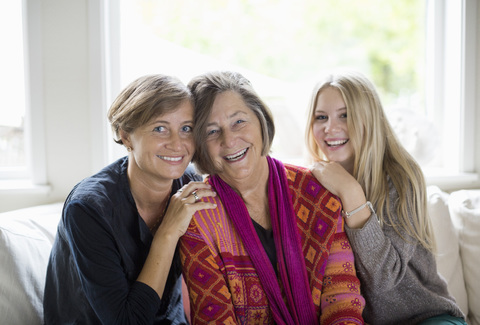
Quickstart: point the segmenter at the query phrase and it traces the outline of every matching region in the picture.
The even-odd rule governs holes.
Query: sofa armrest
[[[463,266],[460,254],[460,248],[458,234],[453,225],[448,206],[449,194],[442,191],[437,186],[429,186],[427,189],[428,206],[429,214],[431,219],[436,241],[437,250],[436,257],[438,272],[444,277],[447,282],[449,292],[456,300],[456,302],[462,311],[466,314],[468,313],[468,301],[463,272]]]
[[[468,320],[470,325],[480,325],[480,270],[479,266],[480,260],[480,190],[462,190],[451,193],[449,200],[449,208],[453,223],[458,233],[459,237],[460,253],[462,261],[469,307]]]
[[[0,213],[0,312],[4,324],[43,324],[43,298],[46,270],[51,249],[56,233],[57,224],[60,219],[63,203],[52,204]]]

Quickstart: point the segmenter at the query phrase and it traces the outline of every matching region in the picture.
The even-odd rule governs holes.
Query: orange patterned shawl
[[[274,320],[270,304],[257,271],[221,201],[218,196],[214,198],[205,198],[217,204],[217,209],[200,211],[195,214],[186,233],[181,240],[180,247],[184,274],[190,295],[192,319],[193,324],[221,323],[228,324],[273,324]],[[306,169],[286,165],[286,169],[293,208],[297,218],[296,225],[301,238],[301,248],[303,252],[311,296],[317,317],[317,324],[364,324],[361,315],[365,302],[360,293],[360,284],[355,272],[353,256],[348,239],[343,230],[343,220],[340,216],[340,204],[336,197],[321,186]],[[284,290],[279,279],[279,284],[283,294]]]

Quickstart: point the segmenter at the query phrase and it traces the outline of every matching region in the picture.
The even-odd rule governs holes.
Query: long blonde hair
[[[314,160],[325,160],[325,156],[315,141],[312,128],[318,95],[325,89],[331,87],[340,91],[347,108],[347,123],[349,136],[354,150],[354,162],[353,175],[362,187],[368,200],[374,205],[381,224],[391,225],[400,236],[406,240],[402,234],[400,227],[410,236],[417,240],[429,251],[435,251],[435,242],[431,222],[427,211],[426,188],[424,177],[419,165],[400,143],[386,117],[375,87],[364,75],[356,72],[342,72],[329,75],[324,81],[317,84],[313,91],[310,104],[306,133],[306,144],[309,152]],[[399,224],[395,222],[390,205],[388,181],[389,177],[398,193],[398,200],[395,212],[398,216]]]

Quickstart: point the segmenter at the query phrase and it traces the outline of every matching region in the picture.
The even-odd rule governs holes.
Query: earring
[[[126,147],[127,151],[130,152],[132,151],[132,148],[130,147]]]

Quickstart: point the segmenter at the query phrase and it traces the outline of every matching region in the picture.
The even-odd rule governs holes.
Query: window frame
[[[433,73],[430,77],[435,81],[432,92],[436,109],[448,110],[448,105],[443,104],[453,82],[446,79],[447,62],[451,63],[448,53],[444,53],[442,49],[455,49],[451,44],[453,38],[447,36],[445,32],[452,24],[446,13],[456,12],[457,32],[461,34],[460,41],[460,72],[456,79],[460,86],[456,99],[461,109],[458,137],[463,145],[459,152],[457,164],[457,173],[427,175],[427,185],[437,185],[445,190],[476,187],[480,186],[479,170],[480,162],[479,153],[475,151],[475,140],[480,137],[475,131],[475,123],[480,113],[477,103],[476,65],[480,56],[477,52],[477,19],[478,9],[476,0],[428,0],[431,6],[433,2],[435,7],[433,11],[436,32],[433,45],[434,56],[428,60],[432,65]],[[91,123],[95,130],[100,130],[91,141],[92,149],[92,169],[97,170],[118,157],[119,147],[112,140],[112,135],[105,116],[105,110],[120,91],[120,2],[113,0],[88,0],[90,77],[89,81],[91,93],[90,103]],[[45,128],[42,44],[42,2],[37,0],[22,0],[24,23],[25,62],[26,84],[26,117],[25,133],[26,139],[27,177],[18,183],[11,177],[20,178],[21,174],[10,174],[7,180],[0,172],[0,190],[18,188],[44,187],[48,184]]]
[[[475,169],[480,163],[475,155],[475,126],[476,98],[476,63],[479,57],[476,46],[477,10],[476,0],[427,0],[427,14],[432,28],[427,33],[428,42],[426,51],[427,71],[427,98],[427,110],[433,110],[433,116],[441,116],[442,131],[449,130],[450,114],[456,116],[458,123],[453,138],[455,143],[454,148],[459,143],[463,144],[453,155],[451,150],[443,149],[443,159],[447,164],[446,168],[433,171],[426,171],[426,177],[427,185],[436,185],[445,190],[451,190],[480,186],[479,171]],[[455,62],[457,70],[452,68],[452,61]],[[121,89],[115,88],[112,93],[118,93]],[[120,29],[113,29],[113,33],[120,33]],[[119,52],[112,51],[112,55],[119,55]],[[118,3],[116,9],[111,12],[119,12]],[[120,71],[120,66],[113,70]],[[117,56],[114,60],[120,62]],[[111,154],[116,150],[110,150]]]
[[[455,131],[447,134],[448,141],[444,142],[443,159],[447,168],[431,172],[426,171],[426,177],[427,185],[436,185],[445,190],[453,190],[463,188],[470,188],[479,185],[480,181],[479,173],[475,168],[478,163],[475,153],[475,126],[476,96],[476,62],[478,55],[476,47],[477,5],[475,0],[427,0],[427,47],[426,51],[427,63],[426,81],[427,85],[427,111],[433,116],[437,116],[445,134],[444,130]],[[456,126],[450,127],[452,120],[456,121]],[[463,143],[459,148],[455,150],[457,143]],[[447,146],[453,150],[446,150]]]
[[[37,1],[22,0],[22,19],[24,54],[25,94],[25,117],[24,134],[26,163],[24,167],[10,167],[0,168],[0,189],[17,189],[26,188],[30,189],[38,185],[45,185],[47,182],[44,121],[43,96],[43,82],[41,32],[41,26],[40,3]]]

